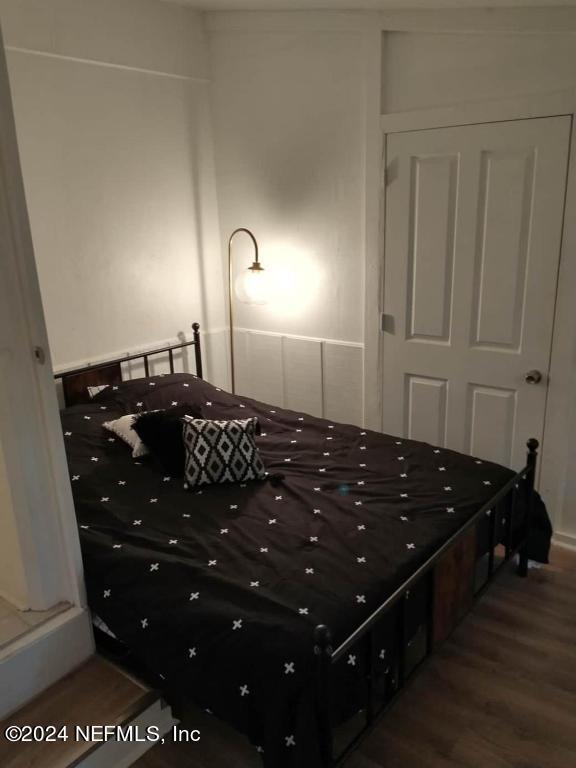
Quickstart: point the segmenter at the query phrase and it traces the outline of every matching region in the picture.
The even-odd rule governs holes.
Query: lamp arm
[[[244,233],[248,235],[252,241],[255,252],[254,264],[259,264],[258,257],[258,244],[254,235],[249,229],[241,227],[234,230],[231,234],[228,241],[228,287],[229,309],[230,333],[230,358],[231,386],[232,394],[235,394],[234,346],[233,298],[232,285],[233,285],[232,262],[232,242],[235,236],[240,233]]]
[[[229,253],[230,255],[232,242],[235,236],[239,233],[244,233],[248,235],[252,241],[254,247],[255,253],[255,263],[259,263],[259,253],[258,244],[256,239],[254,235],[250,230],[246,228],[241,227],[234,230],[229,237],[228,246]]]

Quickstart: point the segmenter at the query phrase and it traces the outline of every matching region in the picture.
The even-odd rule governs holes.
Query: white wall
[[[389,32],[385,34],[383,53],[382,86],[383,112],[399,112],[414,109],[499,99],[513,96],[552,92],[574,87],[576,83],[576,34],[478,34],[457,32],[431,33],[415,32]]]
[[[350,407],[340,406],[337,414],[345,421],[362,421],[362,353],[363,328],[364,262],[363,239],[364,211],[365,55],[363,34],[356,30],[266,28],[265,23],[254,30],[228,28],[225,13],[208,21],[218,196],[222,242],[237,226],[252,228],[259,242],[261,259],[269,278],[269,302],[262,307],[236,303],[236,327],[272,334],[265,343],[260,336],[251,338],[250,347],[238,347],[238,391],[250,394],[265,391],[268,399],[281,405],[291,402],[287,395],[294,375],[300,376],[295,387],[309,387],[308,409],[332,418],[332,409],[320,406],[326,364],[317,353],[306,353],[322,340],[354,343],[339,346],[344,361],[342,378]],[[298,369],[287,370],[276,333],[291,339],[291,348],[301,342]],[[253,258],[249,240],[239,235],[234,244],[236,271],[247,267]],[[334,400],[327,392],[324,403]],[[301,369],[306,359],[308,374]]]
[[[54,365],[59,368],[175,338],[180,333],[190,334],[190,323],[198,320],[205,329],[224,323],[211,141],[205,44],[201,15],[188,9],[151,0],[1,0],[0,5],[31,224]]]
[[[28,601],[26,582],[22,562],[20,543],[16,527],[12,497],[6,472],[2,443],[0,441],[0,596],[8,600],[13,604],[22,609],[27,607]]]
[[[222,238],[239,226],[251,227],[259,240],[262,261],[269,271],[279,273],[282,285],[265,307],[238,305],[237,322],[240,327],[350,341],[363,340],[362,205],[364,121],[364,59],[362,34],[355,32],[242,32],[212,29],[209,39],[213,82],[212,99],[217,161],[217,177]],[[238,263],[250,264],[250,245],[236,240]]]
[[[576,432],[576,402],[573,396],[567,423],[567,443],[569,447],[570,455],[568,465],[565,472],[561,476],[561,482],[565,483],[564,489],[564,502],[561,512],[560,524],[558,532],[562,541],[576,548],[576,451],[574,447],[574,436]],[[572,393],[576,392],[576,350],[574,350],[571,361],[572,367],[572,375],[569,383]]]

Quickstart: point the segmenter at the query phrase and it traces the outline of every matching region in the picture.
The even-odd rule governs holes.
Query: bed
[[[518,472],[439,447],[335,423],[230,394],[203,381],[199,331],[195,323],[193,341],[60,374],[67,403],[62,420],[80,536],[89,604],[96,617],[159,683],[169,700],[185,696],[246,734],[268,768],[329,768],[342,760],[399,693],[409,677],[454,627],[501,566],[519,552],[519,575],[527,575],[527,543],[533,504],[537,441],[529,440],[527,465]],[[263,481],[208,486],[196,491],[183,489],[182,478],[168,476],[152,458],[133,459],[127,446],[101,427],[105,420],[128,413],[168,408],[183,403],[202,419],[258,417],[262,431],[257,441],[268,475]],[[196,374],[174,372],[174,358],[188,347],[195,351]],[[122,382],[122,366],[142,357],[144,377]],[[170,372],[151,376],[149,356],[166,356]],[[86,395],[86,386],[109,385],[90,400]]]

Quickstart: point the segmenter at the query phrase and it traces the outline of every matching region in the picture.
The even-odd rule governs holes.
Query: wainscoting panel
[[[362,370],[363,362],[363,346],[359,344],[267,333],[238,328],[235,332],[235,365],[237,393],[275,405],[341,422],[361,425],[363,417]]]
[[[322,341],[283,337],[282,341],[283,351],[284,407],[292,410],[305,412],[315,416],[322,417],[323,413],[323,382],[322,359]]]
[[[363,421],[363,396],[362,391],[363,347],[335,342],[323,342],[324,417],[334,421],[362,425]]]
[[[235,347],[235,361],[236,393],[268,403],[281,405],[283,401],[282,348],[282,337],[264,334],[250,333],[236,331],[234,335]]]

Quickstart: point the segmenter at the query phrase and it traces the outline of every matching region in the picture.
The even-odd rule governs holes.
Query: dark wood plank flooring
[[[576,764],[576,552],[555,547],[550,567],[530,571],[528,579],[521,579],[512,572],[504,572],[416,678],[394,706],[348,760],[345,768],[574,768]],[[135,764],[139,768],[257,768],[261,762],[243,738],[211,716],[191,711],[182,726],[201,728],[202,736],[198,745],[167,744],[155,746]]]

